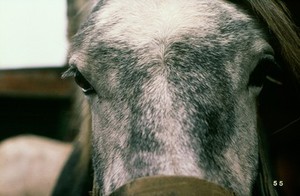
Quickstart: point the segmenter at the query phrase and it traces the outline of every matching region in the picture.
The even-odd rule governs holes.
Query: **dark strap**
[[[137,179],[129,183],[124,185],[112,193],[110,196],[151,196],[155,195],[160,196],[187,196],[185,195],[193,196],[197,196],[201,195],[206,196],[234,196],[234,193],[216,184],[207,181],[192,177],[176,176],[155,176],[151,177],[146,177]]]

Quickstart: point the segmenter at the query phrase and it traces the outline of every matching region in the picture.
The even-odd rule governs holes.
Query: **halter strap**
[[[193,177],[175,176],[152,176],[150,177],[145,177],[137,179],[131,182],[124,185],[113,192],[110,196],[151,196],[156,195],[163,196],[161,195],[168,196],[183,196],[187,195],[192,196],[200,195],[211,196],[234,196],[234,193],[214,183],[213,183]]]

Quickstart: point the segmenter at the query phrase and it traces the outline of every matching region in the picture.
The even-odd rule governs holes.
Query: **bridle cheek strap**
[[[154,176],[148,177],[139,178],[131,182],[126,184],[119,188],[117,190],[110,194],[110,196],[151,196],[155,195],[160,196],[187,196],[185,195],[193,196],[197,196],[201,195],[206,196],[234,196],[234,193],[214,183],[213,183],[193,177],[177,176]]]

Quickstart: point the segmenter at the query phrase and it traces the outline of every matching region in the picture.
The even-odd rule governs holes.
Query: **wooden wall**
[[[64,140],[69,140],[73,137],[69,132],[69,122],[71,118],[71,110],[72,96],[75,86],[72,79],[61,80],[61,74],[65,68],[43,68],[41,69],[33,69],[5,70],[0,72],[0,136],[0,140],[16,135],[29,133],[47,136],[53,138]]]

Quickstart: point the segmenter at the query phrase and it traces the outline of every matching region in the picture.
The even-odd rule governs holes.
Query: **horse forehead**
[[[85,62],[87,57],[83,51],[90,51],[99,47],[99,43],[106,43],[111,47],[122,48],[124,45],[134,50],[149,47],[153,49],[151,52],[156,53],[160,53],[174,42],[179,41],[185,36],[191,36],[200,38],[207,45],[217,43],[208,35],[219,35],[218,44],[224,45],[236,38],[230,34],[236,31],[243,31],[243,28],[233,28],[231,32],[221,32],[221,28],[226,26],[227,24],[237,22],[236,24],[248,23],[252,19],[234,4],[221,0],[193,0],[189,1],[169,0],[129,0],[123,1],[113,0],[109,0],[96,6],[88,21],[74,38],[76,43],[71,50],[71,64],[73,59]],[[80,66],[84,67],[84,63],[74,63]]]
[[[180,1],[168,0],[162,1],[158,0],[144,1],[133,0],[121,1],[111,0],[97,12],[95,12],[95,30],[101,32],[102,39],[111,40],[120,39],[133,45],[142,45],[146,43],[151,42],[153,38],[160,39],[166,39],[173,37],[179,36],[186,33],[192,33],[202,37],[217,31],[222,22],[227,23],[229,18],[236,20],[249,20],[248,16],[240,12],[233,4],[225,3],[225,1],[215,0]],[[224,15],[224,14],[228,17],[226,21],[225,17],[220,20],[220,15]]]

